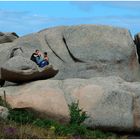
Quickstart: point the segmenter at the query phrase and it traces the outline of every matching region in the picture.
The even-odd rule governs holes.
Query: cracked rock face
[[[79,99],[79,106],[85,110],[90,117],[83,123],[92,128],[96,127],[119,131],[139,131],[140,129],[140,88],[140,71],[136,51],[136,47],[128,30],[120,28],[116,28],[107,26],[87,25],[81,25],[79,26],[64,26],[47,29],[34,34],[31,34],[17,39],[11,43],[5,43],[0,45],[0,67],[4,67],[6,64],[10,65],[12,60],[22,56],[30,63],[30,55],[37,49],[48,52],[49,59],[54,68],[59,70],[59,72],[53,79],[32,82],[23,85],[11,86],[0,88],[0,94],[2,97],[4,89],[6,91],[8,103],[14,108],[30,108],[39,112],[39,115],[51,117],[62,122],[69,122],[69,115],[68,104]],[[15,67],[22,68],[22,61],[20,58]],[[30,67],[31,66],[26,65],[26,68]]]

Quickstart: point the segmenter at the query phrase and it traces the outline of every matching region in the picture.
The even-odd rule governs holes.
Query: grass
[[[87,116],[86,112],[79,108],[78,103],[78,102],[70,104],[69,106],[70,116],[70,120],[69,124],[60,124],[60,123],[50,119],[46,118],[47,119],[42,119],[37,117],[29,111],[25,109],[15,109],[13,110],[9,107],[10,113],[7,120],[3,121],[4,120],[0,120],[0,139],[50,139],[57,138],[74,139],[78,139],[82,138],[87,139],[100,138],[117,138],[119,137],[115,134],[110,132],[104,132],[100,130],[91,130],[86,127],[83,123],[89,116]],[[0,99],[0,103],[4,105],[6,103],[1,100]]]
[[[45,125],[43,120],[41,118],[39,123],[35,122],[36,123],[22,124],[11,121],[3,122],[5,121],[0,121],[0,139],[44,139],[65,138],[69,139],[82,138],[90,139],[97,138],[118,138],[116,134],[108,132],[104,132],[99,130],[91,130],[82,125],[81,126],[75,125],[64,125],[57,123],[59,122],[54,122],[54,125],[52,122],[47,120],[50,123]],[[42,123],[42,125],[39,124]],[[46,121],[45,122],[46,124]]]

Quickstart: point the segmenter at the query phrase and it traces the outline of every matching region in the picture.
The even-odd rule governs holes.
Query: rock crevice
[[[135,35],[134,38],[134,42],[136,45],[136,46],[138,57],[139,65],[140,63],[140,33],[139,33]]]
[[[84,61],[77,58],[72,54],[67,44],[65,37],[64,38],[64,35],[62,39],[67,49],[69,54],[74,61],[75,62],[82,62],[83,64]]]
[[[47,40],[45,36],[45,41],[49,48],[50,48],[57,58],[59,58],[62,62],[66,62],[54,51],[51,47],[51,46]]]

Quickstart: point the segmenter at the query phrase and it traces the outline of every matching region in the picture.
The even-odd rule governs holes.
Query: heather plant
[[[17,129],[16,128],[11,126],[8,126],[4,128],[3,131],[5,138],[13,138],[17,137]]]

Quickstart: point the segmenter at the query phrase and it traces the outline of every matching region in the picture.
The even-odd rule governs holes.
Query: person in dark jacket
[[[37,58],[39,55],[39,50],[34,50],[36,51],[32,54],[30,59],[37,64],[36,56]]]

